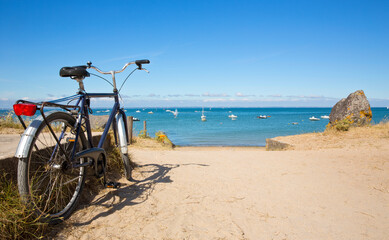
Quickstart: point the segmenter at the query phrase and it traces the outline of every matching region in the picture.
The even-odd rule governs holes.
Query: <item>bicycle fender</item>
[[[42,116],[39,116],[34,119],[26,129],[22,135],[17,148],[16,150],[15,157],[20,158],[27,158],[29,149],[29,147],[34,138],[38,128],[44,120]],[[45,114],[46,118],[50,115],[60,111],[51,111],[46,113]]]
[[[123,154],[127,154],[128,153],[127,142],[127,134],[125,125],[123,116],[120,112],[116,114],[117,127],[119,140],[119,145],[120,149]]]

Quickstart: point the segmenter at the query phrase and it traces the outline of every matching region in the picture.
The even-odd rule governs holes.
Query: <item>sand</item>
[[[389,147],[384,140],[369,147],[352,146],[310,150],[306,149],[268,152],[261,148],[231,148],[225,147],[199,148],[193,147],[170,150],[162,148],[130,148],[132,159],[141,166],[133,173],[139,183],[130,183],[121,178],[122,188],[117,190],[103,190],[91,203],[76,211],[66,223],[66,227],[55,236],[60,239],[303,239],[388,239],[389,233]]]

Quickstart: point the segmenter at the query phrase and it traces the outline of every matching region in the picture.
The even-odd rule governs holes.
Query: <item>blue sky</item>
[[[138,59],[150,59],[151,64],[146,67],[151,73],[137,72],[127,82],[122,91],[126,107],[225,106],[267,107],[272,106],[308,106],[331,107],[340,99],[359,89],[364,90],[372,106],[389,106],[389,1],[221,1],[22,1],[0,0],[0,107],[10,107],[15,99],[24,98],[39,101],[74,94],[78,85],[71,79],[58,77],[59,69],[64,66],[82,65],[89,61],[104,70],[120,69],[126,62]],[[85,79],[86,90],[90,92],[106,92],[112,90],[108,84],[95,77]],[[105,106],[110,101],[95,102],[96,106]],[[117,76],[119,85],[125,76],[125,72]]]

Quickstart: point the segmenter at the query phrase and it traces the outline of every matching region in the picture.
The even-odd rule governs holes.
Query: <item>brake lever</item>
[[[141,70],[143,70],[148,73],[150,73],[147,69],[143,68],[138,69]]]

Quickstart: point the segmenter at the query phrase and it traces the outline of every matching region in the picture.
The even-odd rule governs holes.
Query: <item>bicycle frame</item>
[[[29,103],[37,105],[43,119],[46,123],[51,133],[56,141],[55,149],[60,148],[61,152],[65,152],[60,143],[60,142],[63,137],[65,130],[63,130],[58,139],[47,120],[44,110],[45,107],[59,107],[73,114],[77,114],[78,116],[75,128],[76,128],[76,134],[75,141],[71,156],[70,158],[65,154],[66,159],[71,167],[79,167],[91,165],[93,163],[74,164],[74,161],[76,153],[76,148],[82,126],[82,119],[85,119],[85,129],[89,146],[88,148],[93,148],[92,131],[89,120],[90,98],[114,98],[114,104],[103,132],[98,144],[96,148],[102,148],[112,124],[113,127],[114,135],[116,145],[118,142],[117,135],[118,131],[117,126],[114,122],[117,114],[121,114],[126,120],[125,112],[121,109],[117,92],[109,93],[88,93],[80,91],[78,94],[71,96],[51,101],[36,103],[24,100],[19,100],[15,103]],[[60,102],[77,100],[76,105],[62,104],[57,104]],[[125,133],[120,133],[125,136],[128,143],[128,133],[126,121],[124,123]],[[27,128],[23,120],[20,116],[17,116],[25,129]]]
[[[25,130],[19,143],[15,156],[19,158],[24,158],[28,156],[28,146],[32,142],[38,126],[44,121],[56,142],[55,150],[59,149],[64,153],[66,153],[60,143],[66,129],[66,125],[58,139],[48,121],[44,112],[44,107],[58,107],[69,112],[72,115],[78,115],[76,125],[76,132],[71,156],[64,154],[67,162],[73,167],[78,167],[87,166],[93,164],[89,162],[86,163],[74,164],[76,158],[94,157],[99,156],[103,153],[105,159],[105,153],[102,147],[106,139],[109,129],[112,124],[114,133],[115,143],[118,144],[117,133],[119,133],[120,147],[123,154],[127,154],[128,130],[126,122],[123,118],[126,119],[125,113],[120,107],[118,95],[118,90],[116,86],[115,74],[123,72],[129,65],[136,64],[137,66],[136,70],[143,70],[148,72],[146,69],[142,68],[142,64],[149,64],[150,60],[138,60],[124,64],[122,70],[105,72],[92,65],[89,61],[86,66],[70,67],[63,67],[60,71],[60,76],[65,77],[69,77],[79,83],[79,92],[75,95],[51,101],[42,102],[36,103],[23,100],[18,100],[14,106],[20,107],[21,103],[28,103],[36,106],[32,109],[28,108],[28,116],[34,115],[36,110],[40,110],[41,116],[35,119],[27,128],[22,118],[17,114],[18,118]],[[97,147],[93,147],[92,134],[89,118],[90,102],[90,98],[100,98],[103,97],[113,97],[115,102],[103,133]],[[87,93],[84,88],[83,80],[90,75],[85,69],[93,69],[102,74],[108,74],[112,76],[113,93]],[[76,148],[82,128],[84,118],[86,132],[89,146],[90,151],[80,152],[76,154]],[[69,103],[77,98],[76,105],[69,105]],[[68,100],[68,104],[57,104]],[[116,124],[113,122],[117,114],[117,119]],[[51,161],[54,156],[54,153],[49,160]],[[38,151],[38,148],[35,144],[34,146]],[[23,108],[20,114],[23,114]],[[120,129],[117,128],[120,124]]]

